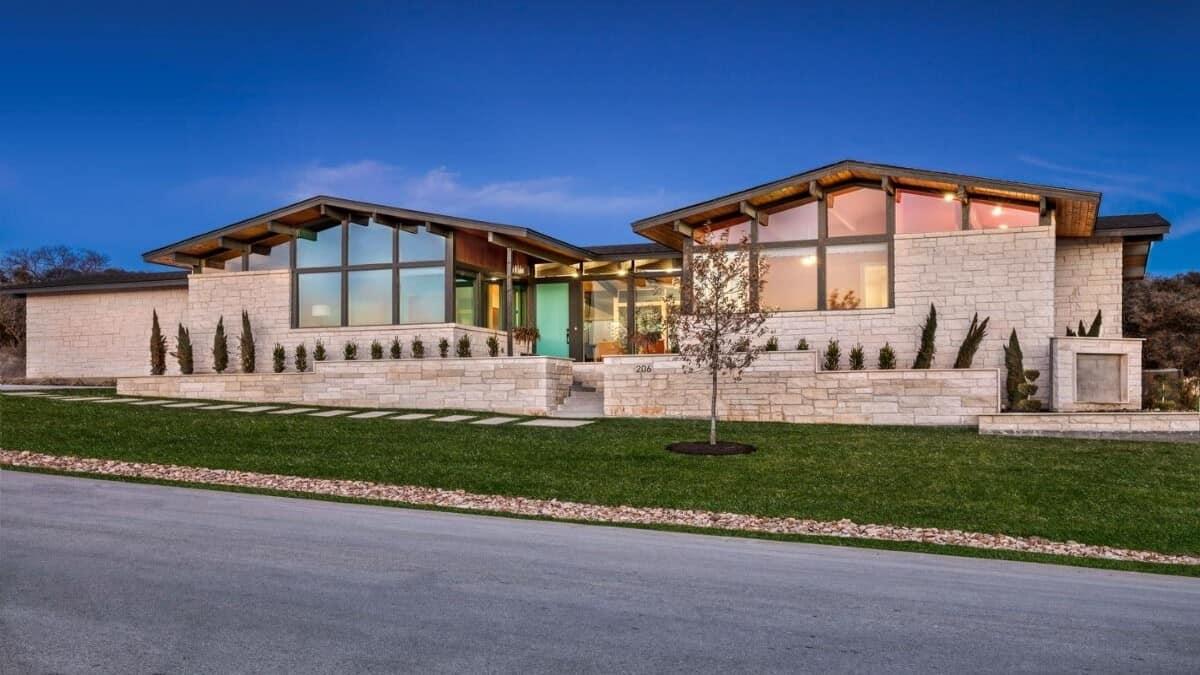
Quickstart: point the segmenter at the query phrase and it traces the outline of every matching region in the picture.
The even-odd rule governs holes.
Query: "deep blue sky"
[[[852,158],[1104,191],[1102,214],[1159,211],[1174,223],[1175,233],[1152,252],[1152,273],[1200,269],[1200,12],[1194,4],[1046,9],[1041,2],[1021,8],[1002,3],[897,4],[872,8],[871,3],[524,3],[505,8],[437,2],[340,8],[338,3],[264,5],[209,2],[189,9],[166,3],[69,7],[32,2],[3,8],[0,46],[0,250],[58,242],[102,250],[121,266],[142,267],[139,253],[319,192],[526,225],[582,244],[630,241],[629,221],[845,158]]]

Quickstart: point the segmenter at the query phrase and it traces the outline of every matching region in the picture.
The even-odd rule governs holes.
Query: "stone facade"
[[[187,325],[188,290],[180,288],[117,291],[102,293],[46,294],[31,295],[26,301],[27,354],[26,376],[30,378],[108,378],[120,376],[150,374],[149,345],[153,311],[158,312],[161,330],[167,338],[169,352],[174,350],[178,322]],[[178,372],[175,360],[167,356],[168,372]]]
[[[1085,411],[1140,410],[1142,400],[1142,339],[1118,338],[1053,337],[1051,341],[1053,361],[1051,372],[1051,407],[1057,411]],[[1099,390],[1106,394],[1101,397],[1089,397],[1085,392]],[[1103,359],[1088,358],[1102,355]],[[1086,377],[1090,383],[1080,382]]]
[[[1099,309],[1103,314],[1101,337],[1122,337],[1123,303],[1123,239],[1062,239],[1057,241],[1055,264],[1054,306],[1055,310],[1055,335],[1064,335],[1068,325],[1074,329],[1081,320],[1089,326]]]
[[[975,312],[990,319],[988,334],[976,355],[974,365],[982,367],[1003,367],[1003,348],[1011,330],[1016,328],[1024,349],[1026,366],[1047,372],[1049,364],[1049,337],[1055,334],[1055,236],[1050,227],[1033,227],[1006,231],[994,230],[895,236],[894,309],[779,313],[765,325],[769,333],[778,336],[782,348],[792,348],[803,337],[813,350],[822,350],[830,338],[838,339],[844,353],[858,342],[865,347],[868,366],[876,362],[879,349],[888,342],[895,350],[900,368],[912,365],[919,343],[921,326],[932,302],[938,311],[935,366],[950,367]]]
[[[863,424],[934,425],[974,425],[979,415],[999,412],[1001,384],[1000,370],[992,368],[953,370],[908,370],[818,371],[815,351],[783,351],[763,353],[738,382],[724,375],[719,385],[718,412],[723,420]],[[607,357],[604,362],[605,416],[702,418],[708,416],[710,407],[710,381],[706,373],[687,373],[682,362],[672,355]]]
[[[1070,435],[1092,435],[1110,437],[1129,434],[1166,435],[1194,435],[1200,441],[1200,414],[1193,412],[1104,412],[1098,413],[1009,413],[994,415],[981,415],[979,419],[979,433],[984,434],[1037,436]]]
[[[260,403],[287,403],[332,406],[413,409],[456,409],[527,415],[544,415],[554,410],[567,396],[571,383],[571,364],[568,360],[549,357],[437,358],[316,363],[313,371],[303,373],[203,374],[197,375],[124,378],[118,380],[117,392],[122,395],[221,400]]]

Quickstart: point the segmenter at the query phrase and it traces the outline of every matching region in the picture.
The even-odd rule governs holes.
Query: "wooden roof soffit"
[[[222,236],[218,238],[218,246],[225,249],[237,251],[245,254],[250,253],[264,255],[270,255],[271,247],[265,245],[242,241],[229,237]]]
[[[172,254],[174,262],[178,264],[191,265],[195,271],[199,271],[206,267],[223,270],[225,266],[224,262],[208,258],[203,258],[184,254],[176,252]]]
[[[565,265],[577,265],[580,260],[553,252],[532,247],[519,240],[500,233],[488,232],[487,239],[490,243],[520,252],[533,257]]]
[[[811,196],[819,200],[825,198],[825,191],[818,181],[812,179],[809,183],[808,189]]]
[[[267,228],[269,232],[291,236],[300,239],[315,241],[317,237],[316,233],[311,230],[302,227],[287,225],[274,220],[267,223]]]
[[[688,225],[681,220],[675,220],[672,225],[672,230],[681,235],[688,238],[692,237],[694,233],[694,229],[692,226]]]

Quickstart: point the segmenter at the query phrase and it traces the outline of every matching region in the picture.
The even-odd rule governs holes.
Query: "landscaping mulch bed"
[[[355,480],[319,479],[261,473],[64,456],[0,449],[0,465],[90,474],[294,492],[406,504],[594,522],[645,525],[664,525],[766,533],[825,536],[921,543],[1124,561],[1200,566],[1200,556],[1178,555],[1043,539],[945,529],[855,523],[849,520],[828,521],[655,507],[604,506],[564,501],[491,495],[416,486],[391,485]]]
[[[750,445],[730,442],[719,442],[715,444],[710,444],[706,442],[680,442],[667,445],[666,448],[669,452],[692,455],[728,455],[747,454],[755,452],[755,447]]]

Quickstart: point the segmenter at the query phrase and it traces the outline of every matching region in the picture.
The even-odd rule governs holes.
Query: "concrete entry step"
[[[572,390],[568,396],[558,408],[550,413],[549,417],[576,419],[593,419],[604,416],[604,396],[602,392],[592,392],[576,390]]]

